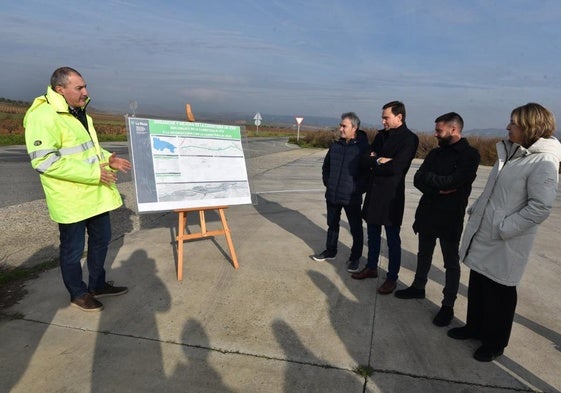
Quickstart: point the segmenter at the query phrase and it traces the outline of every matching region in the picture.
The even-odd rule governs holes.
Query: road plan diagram
[[[139,212],[149,212],[175,209],[252,203],[243,149],[241,141],[241,132],[239,126],[221,125],[128,117],[127,124],[129,129],[131,153]]]

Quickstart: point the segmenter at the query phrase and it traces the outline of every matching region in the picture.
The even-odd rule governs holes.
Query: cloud
[[[176,107],[183,111],[184,101],[222,111],[264,111],[281,114],[337,115],[343,110],[357,110],[366,121],[379,122],[378,106],[394,98],[406,100],[411,121],[431,128],[435,113],[448,105],[482,127],[503,125],[504,113],[529,100],[542,101],[555,108],[561,108],[561,78],[556,71],[561,60],[561,32],[557,25],[561,15],[561,3],[554,0],[525,1],[515,0],[509,2],[480,0],[465,2],[403,0],[374,4],[369,0],[357,0],[350,6],[341,0],[290,0],[263,2],[258,0],[189,2],[167,1],[159,3],[121,0],[77,3],[64,0],[52,4],[31,0],[24,2],[7,2],[0,15],[1,51],[11,54],[0,59],[2,94],[9,98],[30,100],[43,92],[53,69],[61,65],[71,65],[83,72],[96,106],[127,110],[131,98],[154,110]]]

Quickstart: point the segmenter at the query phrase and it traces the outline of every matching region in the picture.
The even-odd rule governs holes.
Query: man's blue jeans
[[[387,279],[397,281],[401,262],[401,251],[400,226],[384,226],[387,240],[388,250],[388,257],[389,261],[388,268]],[[381,225],[367,224],[368,244],[368,258],[367,267],[371,269],[377,269],[381,245]]]
[[[60,264],[63,281],[70,294],[71,300],[81,296],[88,292],[88,288],[94,290],[102,288],[105,284],[105,272],[104,265],[109,243],[111,236],[111,230],[110,217],[108,212],[71,224],[59,224],[60,242]],[[87,263],[89,278],[87,287],[83,280],[81,263],[80,261],[84,251],[86,229],[88,234]]]
[[[346,214],[353,240],[351,251],[350,260],[358,260],[362,255],[362,251],[364,243],[364,238],[361,214],[361,205],[359,204],[343,205],[326,202],[327,206],[327,223],[328,227],[326,245],[327,251],[335,253],[337,252],[340,224],[341,211],[344,209]]]

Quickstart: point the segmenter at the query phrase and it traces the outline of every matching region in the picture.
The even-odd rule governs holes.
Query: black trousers
[[[467,322],[466,327],[472,332],[474,336],[482,341],[482,345],[492,350],[497,350],[505,348],[508,344],[511,332],[517,301],[517,295],[516,286],[507,286],[500,284],[471,269],[470,274],[468,292]]]
[[[459,249],[459,240],[450,240],[440,238],[439,240],[444,262],[445,274],[445,284],[443,290],[443,298],[442,305],[453,307],[456,299],[459,286],[460,276]],[[415,276],[412,286],[419,289],[424,289],[428,279],[428,274],[431,268],[433,255],[436,243],[436,236],[419,232],[418,239],[418,245],[417,264]]]
[[[361,204],[356,204],[346,205],[334,204],[326,201],[327,209],[327,224],[328,226],[326,244],[326,249],[330,252],[337,252],[340,225],[341,211],[344,210],[346,214],[353,241],[351,249],[351,254],[349,259],[353,261],[361,258],[363,249],[364,240],[364,236],[361,213]]]

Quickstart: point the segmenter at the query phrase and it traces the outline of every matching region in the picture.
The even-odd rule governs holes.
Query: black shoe
[[[128,292],[128,288],[123,286],[124,287],[117,287],[112,285],[112,283],[106,282],[103,288],[96,290],[90,290],[91,295],[95,298],[100,298],[110,296],[116,296],[124,294]]]
[[[454,316],[454,314],[453,307],[449,306],[442,306],[441,308],[433,320],[433,324],[440,327],[448,326],[452,320]]]
[[[475,359],[481,362],[490,362],[496,358],[502,355],[504,351],[504,348],[498,349],[494,349],[486,347],[482,345],[475,352],[473,356]]]
[[[348,263],[347,261],[347,271],[351,273],[356,273],[360,271],[360,259],[352,260],[349,259]]]
[[[415,288],[411,286],[407,288],[402,290],[399,290],[394,293],[395,297],[402,299],[424,299],[425,297],[425,291],[426,290],[422,289]]]
[[[447,335],[451,338],[458,340],[465,340],[467,339],[476,338],[476,335],[467,327],[469,326],[464,326],[462,327],[453,328],[449,330],[448,329]]]
[[[335,259],[337,253],[335,252],[331,252],[327,250],[325,250],[319,254],[313,256],[312,259],[316,260],[314,261],[322,262],[327,260],[331,260]]]
[[[90,293],[85,293],[85,294],[72,300],[71,301],[71,305],[75,306],[83,311],[90,312],[98,312],[103,310],[103,304],[95,299]]]

